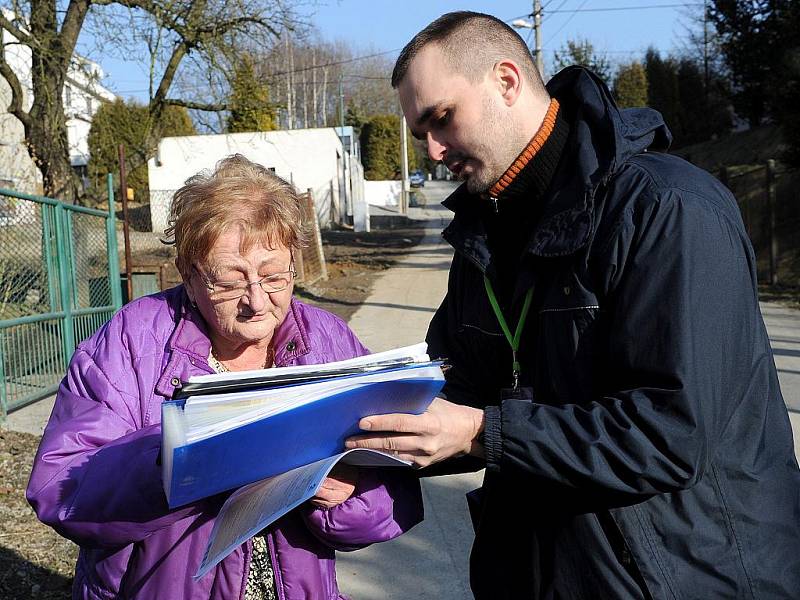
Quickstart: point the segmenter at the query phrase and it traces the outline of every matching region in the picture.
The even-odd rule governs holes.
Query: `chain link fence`
[[[141,232],[153,232],[153,226],[151,216],[151,207],[150,203],[133,202],[129,201],[127,213],[129,227],[132,231]],[[120,221],[124,220],[124,211],[121,209],[116,212],[116,218]]]
[[[121,306],[121,297],[113,215],[97,210],[70,205],[47,198],[0,189],[0,417],[8,411],[45,396],[55,391],[77,343],[89,336]]]

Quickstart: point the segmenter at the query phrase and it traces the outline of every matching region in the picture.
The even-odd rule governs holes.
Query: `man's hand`
[[[482,410],[455,404],[437,397],[422,415],[397,414],[377,415],[363,418],[359,423],[359,428],[376,433],[353,436],[346,441],[346,448],[362,447],[381,450],[412,462],[419,467],[426,467],[445,459],[468,454],[483,456],[483,448],[477,441],[478,435],[483,431],[484,415]]]
[[[328,477],[324,479],[316,495],[308,501],[320,508],[332,508],[345,501],[351,496],[355,489],[355,485],[358,479],[358,469],[352,466],[343,464],[338,464],[333,468]]]

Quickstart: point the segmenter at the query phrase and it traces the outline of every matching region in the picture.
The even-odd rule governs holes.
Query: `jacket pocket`
[[[572,307],[552,307],[541,309],[538,315],[537,366],[536,377],[539,384],[549,391],[547,395],[557,402],[573,402],[584,397],[588,400],[598,391],[599,366],[602,362],[602,352],[599,346],[602,337],[599,332],[602,325],[598,320],[600,310],[598,305],[589,303]]]
[[[649,590],[638,564],[635,556],[615,520],[609,511],[601,511],[595,514],[606,536],[606,538],[618,562],[640,589],[643,597],[647,600],[652,600],[653,597]]]
[[[495,321],[496,331],[492,327],[492,323],[481,319],[471,319],[459,324],[456,334],[455,360],[452,371],[448,373],[448,381],[457,382],[463,391],[476,399],[476,405],[499,404],[498,390],[511,384],[512,364],[511,351],[507,341]],[[494,317],[490,310],[490,317]]]

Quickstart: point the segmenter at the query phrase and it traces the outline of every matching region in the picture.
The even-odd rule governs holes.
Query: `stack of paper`
[[[367,450],[344,452],[344,439],[358,433],[358,421],[365,416],[392,413],[422,413],[444,384],[441,364],[428,360],[425,343],[413,346],[334,363],[198,376],[185,383],[174,401],[162,403],[162,464],[164,489],[171,508],[256,482],[230,497],[218,518],[201,573],[226,556],[237,545],[302,502],[313,496],[322,480],[339,460],[359,465],[403,465],[398,459]]]

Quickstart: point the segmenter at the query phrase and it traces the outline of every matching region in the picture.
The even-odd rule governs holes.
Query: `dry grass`
[[[71,542],[61,537],[48,527],[40,523],[25,499],[24,493],[40,438],[31,434],[0,430],[0,537],[0,598],[7,600],[39,599],[52,600],[70,598],[72,573],[77,555],[77,547]]]

